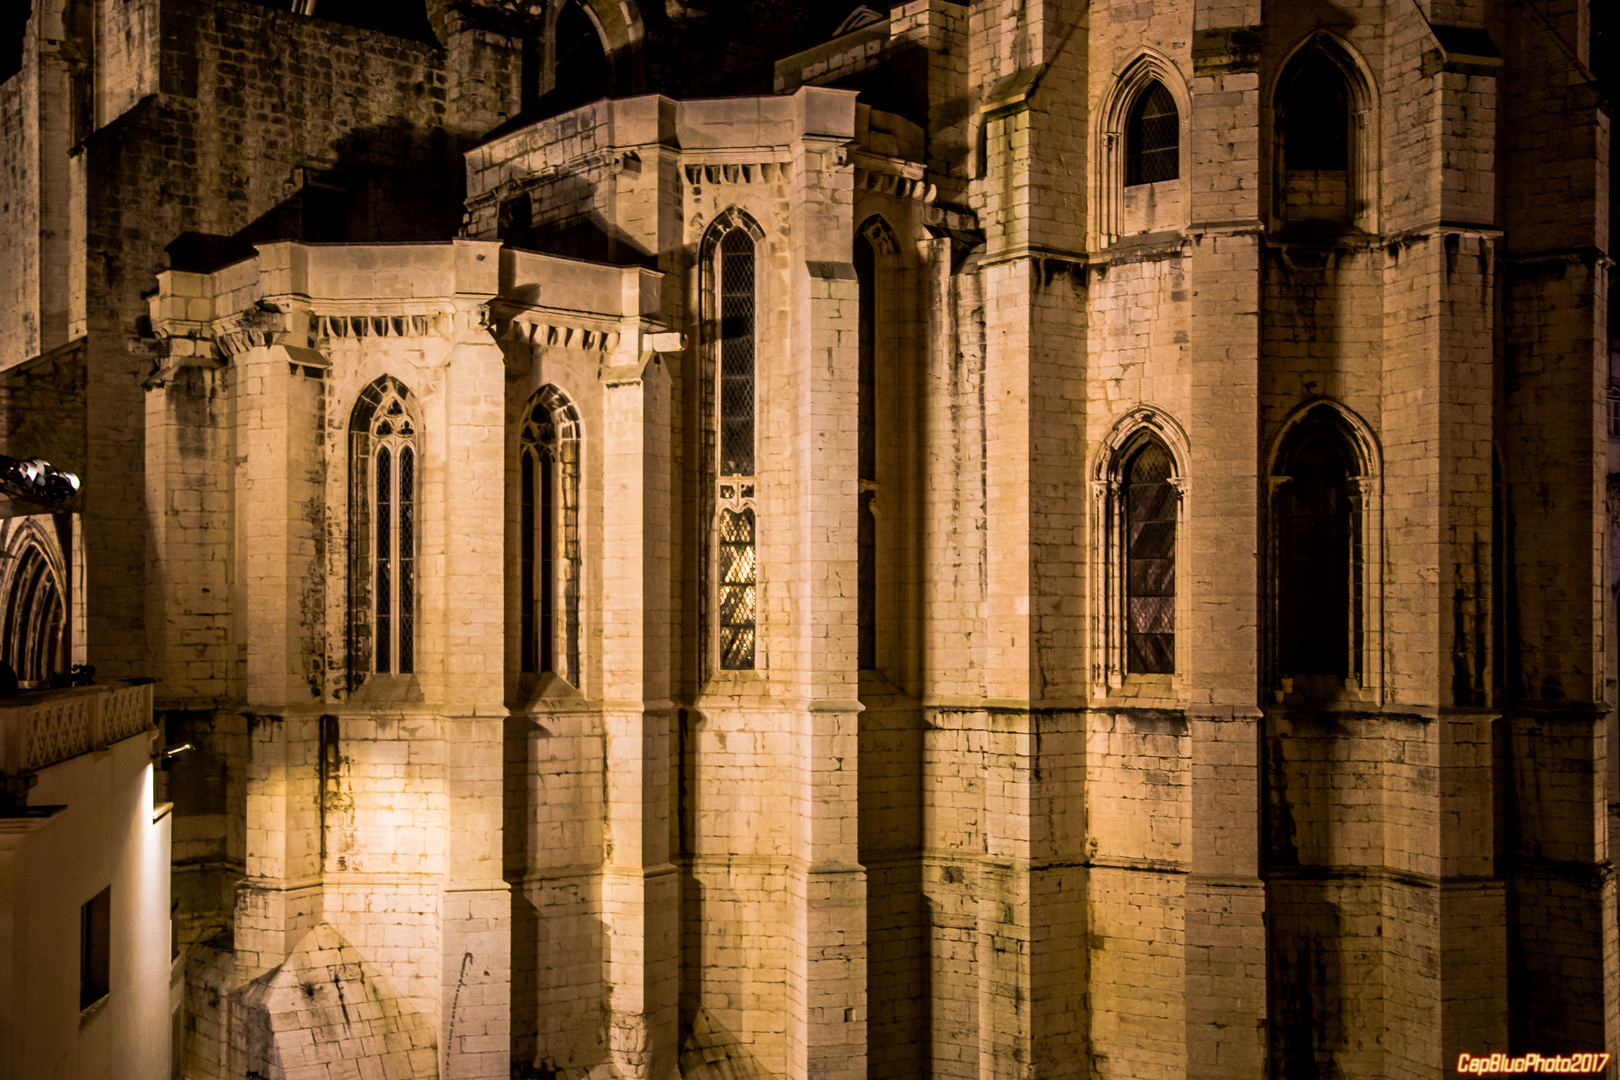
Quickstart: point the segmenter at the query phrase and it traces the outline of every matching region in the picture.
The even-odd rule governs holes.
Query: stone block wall
[[[1605,806],[1609,769],[1602,509],[1607,125],[1553,33],[1580,40],[1581,4],[1292,5],[1243,0],[1102,6],[917,3],[778,68],[783,94],[725,99],[615,98],[465,145],[522,115],[522,27],[458,23],[444,50],[254,7],[142,1],[100,18],[97,122],[75,165],[86,205],[76,272],[44,206],[19,187],[20,246],[0,302],[29,308],[40,348],[84,325],[85,341],[7,374],[7,441],[36,435],[99,482],[85,508],[91,662],[161,667],[170,722],[228,774],[173,773],[189,941],[235,926],[233,975],[198,950],[197,1062],[275,1033],[270,989],[312,935],[334,934],[432,1035],[440,1074],[883,1076],[1437,1076],[1458,1053],[1610,1045],[1620,1007]],[[751,671],[716,670],[715,324],[704,236],[745,214],[757,244],[758,658]],[[1355,456],[1352,670],[1334,685],[1283,668],[1278,453],[1294,424],[1328,410]],[[412,673],[370,673],[350,509],[350,414],[363,387],[386,374],[410,387],[422,432],[417,662]],[[519,426],[541,390],[567,397],[581,430],[579,668],[564,676],[521,670]],[[1148,430],[1175,459],[1174,672],[1127,670],[1122,455]],[[1346,171],[1289,172],[1274,129],[1277,79],[1301,46],[1342,60],[1353,135]],[[1128,107],[1149,75],[1179,103],[1180,176],[1151,186],[1122,184]],[[21,144],[36,111],[64,130],[65,67],[6,83],[0,114]],[[877,659],[860,662],[862,498],[875,504]],[[862,322],[875,347],[876,476],[858,475]],[[315,238],[332,191],[345,201],[344,245],[279,242]],[[855,236],[875,250],[874,312],[861,313]],[[874,78],[920,72],[915,98],[888,111]],[[1504,57],[1448,55],[1458,30],[1486,30]],[[82,415],[78,428],[18,418],[31,402]],[[726,56],[738,63],[796,32],[785,23]],[[703,21],[673,8],[649,15],[656,30]]]

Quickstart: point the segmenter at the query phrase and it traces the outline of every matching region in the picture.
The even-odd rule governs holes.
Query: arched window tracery
[[[520,472],[520,630],[521,670],[526,673],[553,673],[576,687],[580,686],[580,605],[582,564],[579,533],[580,427],[577,410],[558,388],[548,385],[536,392],[525,409],[519,440]]]
[[[1376,230],[1375,176],[1371,161],[1371,132],[1376,131],[1374,93],[1369,75],[1347,44],[1328,32],[1317,32],[1299,46],[1283,66],[1272,92],[1273,226],[1333,231],[1353,227],[1366,231]]]
[[[1382,614],[1379,453],[1372,430],[1349,410],[1326,400],[1312,403],[1286,422],[1271,457],[1267,541],[1265,664],[1280,701],[1329,702],[1347,695],[1347,700],[1375,700],[1382,691]]]
[[[1145,46],[1119,68],[1096,112],[1093,185],[1096,210],[1091,241],[1105,247],[1126,236],[1186,228],[1190,222],[1191,193],[1188,179],[1191,160],[1183,161],[1188,149],[1185,127],[1191,104],[1185,76],[1172,58]]]
[[[1122,490],[1125,569],[1125,671],[1140,674],[1169,674],[1175,670],[1175,549],[1178,493],[1170,481],[1175,471],[1173,459],[1161,442],[1150,437],[1134,452],[1124,468]]]
[[[877,494],[876,353],[876,254],[870,241],[858,232],[853,243],[853,263],[857,279],[858,301],[858,377],[857,381],[859,513],[857,535],[857,659],[859,670],[871,670],[877,668],[877,531],[873,502]]]
[[[754,670],[758,661],[759,589],[759,512],[756,495],[758,390],[757,381],[759,290],[759,249],[762,233],[752,219],[734,208],[719,215],[701,245],[708,361],[713,371],[712,394],[714,486],[712,623],[714,645],[710,654],[720,670]]]
[[[415,671],[419,473],[419,425],[410,391],[398,380],[385,375],[363,389],[351,415],[351,566],[351,667],[354,673],[407,674]]]
[[[1096,567],[1098,688],[1102,693],[1133,676],[1174,676],[1178,671],[1177,567],[1181,553],[1181,519],[1187,485],[1179,462],[1186,460],[1186,442],[1177,425],[1159,409],[1144,404],[1121,420],[1105,444],[1096,479]]]
[[[1329,419],[1319,415],[1306,420],[1290,434],[1279,455],[1274,476],[1279,479],[1274,505],[1276,569],[1277,666],[1282,677],[1333,676],[1342,679],[1360,675],[1362,623],[1362,567],[1357,470],[1354,452]]]
[[[1134,186],[1178,179],[1180,175],[1180,118],[1174,98],[1162,82],[1154,80],[1138,94],[1128,116],[1125,135],[1126,139],[1125,186]]]
[[[31,540],[24,543],[14,556],[16,563],[10,574],[3,610],[3,640],[0,644],[0,653],[21,682],[44,683],[67,669],[67,612],[64,592],[50,561],[37,542]]]

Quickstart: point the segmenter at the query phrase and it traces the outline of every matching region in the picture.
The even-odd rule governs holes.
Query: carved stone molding
[[[432,314],[396,314],[392,315],[370,314],[322,314],[315,317],[317,338],[338,340],[374,338],[449,337],[451,332],[450,317],[443,312]]]
[[[588,327],[521,317],[515,317],[496,324],[495,335],[499,341],[527,343],[537,347],[569,348],[606,353],[617,348],[622,335],[620,331],[594,327]]]
[[[765,183],[791,179],[792,167],[790,162],[765,161],[750,163],[739,163],[687,164],[682,167],[688,186],[694,187],[704,184],[744,184]]]
[[[848,158],[854,167],[854,180],[857,191],[864,190],[893,195],[900,198],[914,199],[927,204],[933,202],[937,195],[937,186],[928,182],[926,168],[918,163],[853,149]]]

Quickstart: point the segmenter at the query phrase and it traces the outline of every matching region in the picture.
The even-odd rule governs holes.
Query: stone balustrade
[[[26,693],[0,701],[0,775],[34,772],[153,729],[152,679],[130,679],[89,686]]]

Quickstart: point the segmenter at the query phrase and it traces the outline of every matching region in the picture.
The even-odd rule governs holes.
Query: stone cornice
[[[693,161],[694,154],[683,154],[682,172],[689,187],[696,187],[701,185],[770,183],[790,179],[792,174],[792,162],[787,160],[763,160],[764,151],[751,151],[744,158],[733,160],[735,154],[715,153],[699,156],[699,160]]]
[[[874,191],[917,200],[930,205],[938,194],[936,185],[928,181],[926,168],[921,164],[903,159],[885,156],[854,148],[849,155],[849,161],[853,165],[856,190]]]

